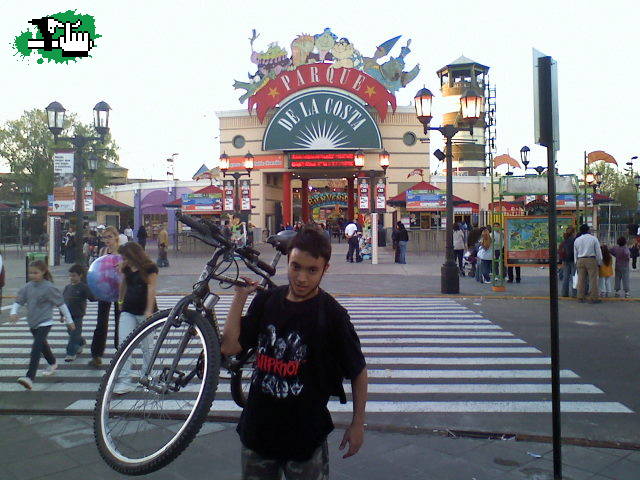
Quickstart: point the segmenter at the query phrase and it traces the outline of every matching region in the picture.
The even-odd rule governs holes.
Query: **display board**
[[[549,218],[545,216],[505,216],[505,257],[507,266],[549,266]],[[563,238],[564,231],[570,226],[575,225],[574,216],[557,216],[557,234],[559,239]]]

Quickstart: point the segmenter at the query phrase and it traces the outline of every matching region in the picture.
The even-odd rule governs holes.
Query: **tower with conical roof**
[[[442,125],[451,124],[461,128],[469,127],[462,120],[459,114],[460,106],[460,98],[468,88],[473,87],[484,97],[489,67],[474,61],[464,56],[460,56],[457,60],[436,71],[440,79],[442,97],[446,103],[445,113],[443,114]],[[485,118],[480,118],[474,125],[472,136],[468,131],[459,132],[453,140],[453,160],[454,174],[469,175],[485,175]]]

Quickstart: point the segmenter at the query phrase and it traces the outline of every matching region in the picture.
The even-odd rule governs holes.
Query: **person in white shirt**
[[[124,235],[126,235],[129,242],[133,240],[133,231],[131,227],[129,226],[127,226],[124,230]]]
[[[345,236],[348,240],[349,249],[347,254],[346,261],[352,263],[354,262],[354,251],[356,255],[356,261],[359,261],[360,257],[360,251],[358,239],[357,234],[357,226],[352,219],[347,225],[344,232]]]
[[[574,258],[578,275],[577,296],[582,304],[585,300],[585,286],[588,279],[589,285],[589,293],[590,303],[600,303],[603,301],[599,299],[599,273],[598,266],[602,264],[602,254],[599,242],[597,238],[589,233],[589,226],[585,224],[580,226],[580,234],[576,239],[574,243]]]

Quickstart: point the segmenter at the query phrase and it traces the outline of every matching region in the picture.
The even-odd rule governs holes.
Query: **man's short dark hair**
[[[325,232],[315,225],[304,225],[293,238],[289,246],[287,254],[289,255],[294,248],[304,251],[308,253],[315,258],[324,258],[327,265],[329,263],[331,256],[331,245],[328,237]]]
[[[82,265],[78,264],[74,264],[69,268],[68,272],[70,273],[74,273],[82,277],[83,277],[85,273],[85,269]]]
[[[580,226],[579,233],[582,234],[580,235],[589,233],[590,228],[589,227],[587,224],[583,224]]]

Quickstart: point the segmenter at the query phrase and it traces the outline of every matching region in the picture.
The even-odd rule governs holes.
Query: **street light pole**
[[[60,140],[71,143],[74,148],[74,171],[76,234],[76,262],[84,265],[83,250],[83,232],[84,194],[85,180],[84,175],[85,165],[84,150],[89,143],[94,141],[103,143],[109,130],[109,115],[110,107],[106,102],[102,101],[96,104],[93,110],[94,114],[94,127],[99,137],[76,135],[72,137],[59,137],[63,130],[66,109],[58,102],[52,102],[46,108],[49,129],[53,135],[56,142]],[[87,160],[89,169],[92,173],[97,170],[97,157],[93,156]]]
[[[453,199],[452,138],[461,131],[466,131],[473,136],[473,124],[480,118],[484,101],[482,97],[472,86],[464,94],[459,101],[463,120],[469,123],[469,128],[458,128],[454,125],[446,125],[439,127],[428,126],[432,118],[431,109],[433,94],[426,88],[420,89],[414,98],[417,117],[424,127],[424,131],[426,135],[430,129],[438,131],[446,138],[445,155],[447,172],[446,177],[446,217],[447,221],[446,228],[446,246],[445,261],[441,268],[441,292],[445,294],[459,294],[459,272],[455,262],[453,247],[453,224],[454,216]]]
[[[223,152],[219,158],[219,168],[223,173],[223,177],[231,176],[234,180],[234,203],[233,207],[235,215],[240,219],[240,213],[242,210],[241,200],[239,197],[239,179],[243,176],[248,176],[249,178],[254,167],[254,156],[249,152],[245,155],[244,166],[247,172],[238,172],[228,173],[230,165],[229,157]],[[248,236],[248,219],[245,227]]]

